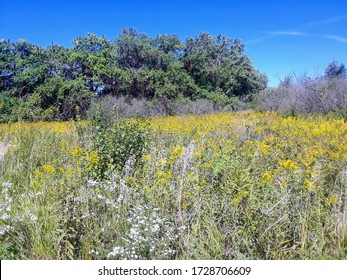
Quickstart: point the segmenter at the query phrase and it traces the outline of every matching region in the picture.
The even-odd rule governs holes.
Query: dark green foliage
[[[177,35],[162,34],[152,38],[142,33],[138,33],[134,28],[126,29],[113,41],[91,34],[76,38],[71,49],[52,44],[45,49],[22,40],[14,43],[6,40],[0,40],[0,122],[22,119],[31,121],[44,120],[67,120],[76,117],[76,110],[79,110],[81,117],[85,117],[92,98],[109,95],[117,97],[140,98],[162,102],[170,102],[183,98],[194,100],[208,98],[211,102],[217,95],[229,99],[246,96],[250,96],[266,87],[266,78],[254,69],[249,59],[244,53],[244,46],[239,39],[232,39],[219,35],[215,37],[207,33],[201,33],[195,38],[189,38],[183,43]]]
[[[91,95],[86,86],[83,79],[79,78],[72,80],[68,80],[58,77],[48,78],[45,83],[37,87],[33,93],[25,101],[20,111],[20,118],[33,121],[42,120],[52,120],[57,119],[64,120],[68,120],[76,117],[77,111],[85,112],[89,106]]]
[[[248,57],[243,54],[244,46],[239,39],[232,39],[220,35],[214,37],[207,33],[203,32],[198,35],[195,39],[188,38],[185,43],[185,51],[182,60],[187,71],[194,79],[198,86],[211,92],[212,91],[222,92],[229,97],[236,96],[250,95],[265,88],[267,80],[261,74],[253,68]]]

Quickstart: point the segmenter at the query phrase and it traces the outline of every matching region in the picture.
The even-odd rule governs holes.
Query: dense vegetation
[[[0,40],[0,121],[26,120],[30,121],[47,120],[68,120],[80,116],[85,117],[92,100],[104,96],[123,97],[129,100],[135,98],[153,101],[154,106],[162,106],[170,114],[169,106],[172,101],[180,99],[188,100],[207,99],[216,104],[230,104],[237,98],[246,98],[266,87],[266,77],[253,68],[250,60],[244,53],[244,46],[240,40],[219,35],[215,37],[207,33],[201,33],[194,38],[188,38],[183,42],[175,35],[159,35],[153,38],[132,29],[125,29],[114,41],[91,34],[73,40],[73,47],[69,48],[53,44],[45,48],[23,41],[13,42]]]
[[[288,76],[275,88],[266,88],[266,77],[254,69],[239,40],[202,33],[183,42],[175,35],[161,35],[151,38],[132,29],[126,29],[113,41],[90,34],[75,39],[72,49],[54,45],[42,48],[24,41],[16,42],[0,41],[0,123],[0,144],[0,259],[321,259],[347,259],[347,75],[345,66],[333,60],[327,67],[324,74],[318,78]],[[215,113],[235,108],[256,110]],[[62,122],[36,122],[57,120]]]
[[[265,111],[276,111],[292,115],[317,113],[319,114],[334,113],[341,117],[347,119],[347,72],[344,64],[340,64],[334,60],[326,67],[324,75],[313,78],[306,75],[297,76],[293,75],[288,75],[280,84],[277,88],[268,88],[260,92],[255,99],[255,107],[260,110]]]
[[[29,123],[1,124],[0,129],[2,151],[8,150],[0,159],[0,259],[241,259],[315,259],[319,258],[338,259],[347,257],[347,124],[343,120],[330,116],[311,116],[283,117],[276,113],[241,112],[194,116],[173,116],[143,120],[104,120],[97,114],[91,122]]]

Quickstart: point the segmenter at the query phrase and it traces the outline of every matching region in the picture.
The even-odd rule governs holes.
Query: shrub
[[[183,115],[192,114],[196,115],[205,114],[211,114],[219,112],[223,112],[246,109],[248,106],[246,101],[241,100],[237,97],[231,98],[218,94],[210,93],[208,98],[193,100],[183,97],[173,100],[169,100],[164,97],[160,97],[149,100],[137,98],[127,99],[123,97],[112,97],[108,96],[94,99],[88,112],[89,119],[98,113],[105,119],[112,119],[116,114],[120,119],[142,117],[149,117],[173,115]]]
[[[91,127],[94,133],[95,138],[94,143],[94,149],[87,156],[88,170],[92,172],[94,178],[102,180],[109,177],[111,171],[116,171],[121,172],[127,163],[131,165],[136,165],[143,155],[146,148],[149,135],[149,125],[147,121],[141,118],[138,118],[134,120],[125,120],[119,119],[116,115],[114,118],[106,119],[103,116],[99,111],[96,111],[91,120]]]
[[[347,106],[347,79],[335,78],[330,79],[322,77],[314,79],[311,79],[304,76],[294,82],[292,77],[289,77],[276,88],[269,88],[259,93],[256,97],[255,105],[259,110],[264,111],[266,110],[292,114],[301,113],[305,114],[310,113],[323,113],[343,111]]]

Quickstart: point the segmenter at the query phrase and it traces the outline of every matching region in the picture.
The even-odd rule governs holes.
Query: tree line
[[[268,88],[258,93],[254,99],[254,105],[255,109],[263,111],[274,111],[294,116],[298,114],[321,114],[332,113],[347,120],[347,71],[345,65],[334,60],[327,65],[323,75],[313,78],[304,74],[297,76],[295,74],[286,76],[276,88]]]
[[[194,38],[189,37],[183,41],[176,35],[162,34],[152,38],[145,34],[137,32],[134,28],[125,29],[113,40],[108,40],[105,36],[99,37],[94,34],[79,37],[73,40],[73,46],[69,48],[54,44],[44,48],[23,40],[16,42],[0,40],[0,122],[23,120],[33,121],[42,120],[69,120],[78,116],[85,117],[92,100],[107,96],[127,98],[140,98],[165,102],[185,98],[190,100],[205,99],[214,101],[250,98],[256,93],[266,88],[267,78],[253,67],[250,59],[244,54],[245,46],[240,40],[220,35],[214,36],[203,31]]]

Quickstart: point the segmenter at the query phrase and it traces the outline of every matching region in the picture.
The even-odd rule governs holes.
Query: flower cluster
[[[4,235],[8,232],[13,230],[13,227],[8,224],[8,223],[11,218],[10,211],[11,211],[12,197],[9,192],[10,192],[10,188],[12,187],[12,183],[10,182],[4,182],[0,185],[2,185],[2,191],[1,191],[3,198],[3,200],[0,205],[0,235]]]
[[[112,259],[116,258],[121,259],[167,259],[176,254],[176,250],[171,247],[173,242],[177,237],[176,232],[172,225],[168,220],[161,218],[159,214],[160,210],[159,208],[155,208],[149,205],[141,205],[133,207],[130,211],[130,217],[126,220],[130,223],[130,228],[123,240],[123,246],[114,247],[112,251],[107,255],[108,259]]]

